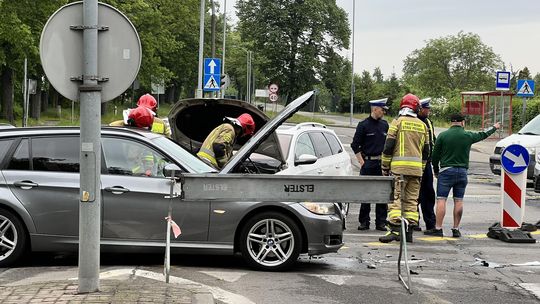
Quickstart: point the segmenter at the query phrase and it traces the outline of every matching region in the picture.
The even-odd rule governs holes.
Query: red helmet
[[[255,123],[251,115],[246,113],[242,114],[237,119],[241,125],[243,132],[244,135],[251,135],[254,133],[255,129]]]
[[[138,107],[130,110],[128,116],[128,123],[136,127],[143,128],[151,128],[151,127],[153,123],[154,115],[145,107]]]
[[[157,102],[155,98],[151,95],[150,94],[146,94],[142,96],[141,96],[138,101],[137,104],[138,108],[142,106],[147,108],[155,112],[156,112],[157,108]]]
[[[418,110],[420,105],[419,98],[416,96],[410,93],[408,94],[406,94],[402,99],[400,105],[400,109],[404,108],[406,107],[416,111]]]

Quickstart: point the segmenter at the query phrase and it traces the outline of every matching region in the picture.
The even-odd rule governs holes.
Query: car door
[[[309,133],[311,138],[315,149],[316,155],[318,159],[316,163],[314,163],[318,165],[318,170],[322,170],[321,175],[338,175],[335,166],[335,159],[333,156],[330,146],[328,142],[324,136],[321,131],[314,131]]]
[[[352,175],[352,167],[349,155],[345,152],[342,145],[336,135],[328,132],[324,132],[322,133],[327,140],[329,144],[332,151],[332,164],[333,170],[334,175],[341,175],[339,176],[348,175]]]
[[[24,138],[20,141],[3,173],[10,190],[24,206],[32,217],[38,234],[70,236],[78,236],[79,208],[79,136],[61,136],[57,135],[53,137],[44,137]]]
[[[171,200],[165,197],[170,193],[170,186],[169,179],[165,178],[162,170],[165,164],[170,163],[170,159],[146,144],[131,139],[114,137],[106,137],[102,138],[103,146],[103,152],[106,169],[102,176],[103,210],[103,239],[142,240],[164,240],[166,235],[166,218]],[[207,241],[209,217],[209,204],[205,202],[186,202],[177,198],[172,201],[173,219],[180,227],[183,232],[177,241]]]
[[[318,159],[315,163],[311,164],[295,165],[294,163],[301,155],[305,154],[310,155],[317,156],[314,145],[311,138],[307,132],[305,132],[300,134],[297,138],[295,142],[291,147],[291,149],[294,149],[293,153],[289,153],[290,155],[289,160],[292,156],[292,166],[294,166],[294,170],[290,170],[291,174],[320,175],[324,175],[324,170],[320,166]]]

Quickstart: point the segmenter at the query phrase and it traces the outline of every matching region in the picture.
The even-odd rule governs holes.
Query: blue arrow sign
[[[534,80],[518,80],[516,89],[517,93],[516,95],[519,97],[533,97],[534,95],[535,85]]]
[[[503,71],[499,71],[497,72],[496,81],[496,90],[500,90],[507,91],[510,89],[510,72]]]
[[[221,60],[218,58],[205,58],[204,61],[204,74],[213,74],[213,75],[217,74],[221,74]]]
[[[514,144],[507,147],[502,151],[501,156],[501,164],[504,169],[507,173],[514,174],[518,174],[526,170],[528,166],[530,159],[529,153],[526,148],[518,144]]]

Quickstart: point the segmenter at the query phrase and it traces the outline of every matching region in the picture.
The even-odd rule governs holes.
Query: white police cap
[[[373,100],[369,101],[371,107],[376,107],[374,106],[381,107],[384,109],[388,109],[387,105],[386,107],[386,103],[388,99],[389,98],[382,98],[384,99]]]
[[[427,98],[425,98],[420,100],[420,104],[422,108],[425,108],[429,109],[430,107],[431,98],[429,97]]]

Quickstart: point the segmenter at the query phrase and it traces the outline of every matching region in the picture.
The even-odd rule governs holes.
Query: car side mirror
[[[301,154],[295,161],[295,166],[302,165],[307,165],[315,163],[318,159],[316,156],[308,154]]]
[[[182,173],[182,169],[177,165],[173,163],[168,163],[163,169],[163,173],[165,177],[181,177]]]

